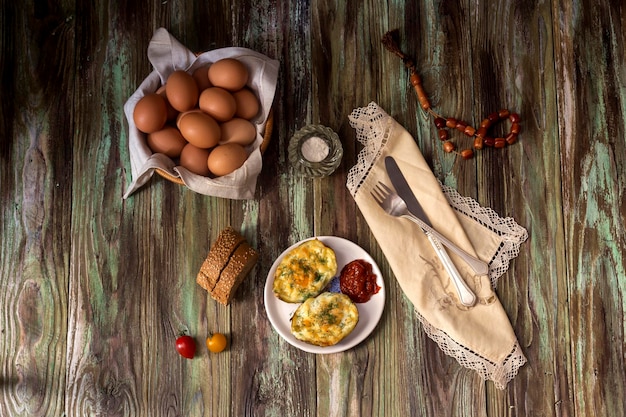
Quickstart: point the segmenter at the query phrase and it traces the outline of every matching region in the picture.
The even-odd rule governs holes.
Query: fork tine
[[[377,189],[373,189],[375,190],[370,191],[370,193],[374,200],[381,206],[384,199],[383,197],[382,199]]]
[[[392,194],[393,192],[393,190],[387,186],[387,185],[382,182],[379,181],[378,184],[386,193],[386,195]]]
[[[387,198],[388,194],[385,190],[385,189],[380,186],[381,183],[380,182],[376,184],[375,188],[374,188],[377,194],[380,198],[381,202],[385,200]]]

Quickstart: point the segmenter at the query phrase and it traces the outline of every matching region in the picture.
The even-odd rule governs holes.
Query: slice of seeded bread
[[[211,293],[212,297],[217,301],[224,305],[229,304],[237,288],[255,265],[258,259],[258,253],[245,241],[240,244],[232,255],[228,263],[222,272],[218,281]]]
[[[197,283],[211,294],[214,299],[224,305],[228,305],[238,287],[256,264],[259,254],[248,244],[243,236],[231,227],[226,227],[219,235],[202,265],[196,279]]]
[[[235,250],[246,239],[230,226],[222,230],[209,252],[197,276],[196,280],[198,284],[208,291],[211,292],[217,283],[222,272],[227,265],[231,256]]]

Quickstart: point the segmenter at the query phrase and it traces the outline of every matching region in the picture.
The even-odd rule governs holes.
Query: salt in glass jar
[[[288,155],[290,163],[302,174],[309,177],[323,177],[331,175],[337,168],[341,161],[343,154],[343,149],[338,136],[332,129],[322,125],[307,125],[295,133],[291,138],[288,149]]]

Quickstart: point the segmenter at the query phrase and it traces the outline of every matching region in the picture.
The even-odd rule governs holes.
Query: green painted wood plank
[[[535,3],[365,2],[355,6],[334,0],[235,2],[151,2],[120,7],[104,0],[89,4],[40,4],[0,2],[0,193],[0,284],[2,389],[0,415],[295,415],[318,416],[475,415],[479,416],[619,414],[626,386],[623,369],[625,244],[625,134],[624,8],[614,2]],[[439,179],[528,228],[530,236],[497,290],[529,361],[503,392],[448,357],[425,335],[344,183],[360,149],[347,118],[352,109],[376,101],[410,131]],[[127,127],[122,105],[151,69],[145,52],[154,30],[162,25],[195,52],[234,45],[252,48],[280,61],[280,76],[274,107],[274,131],[253,201],[233,201],[199,195],[157,176],[127,201],[121,198],[130,180]],[[275,258],[288,246],[303,238],[321,234],[345,237],[365,248],[381,266],[387,285],[385,312],[375,332],[349,352],[322,357],[302,352],[285,343],[270,326],[262,301],[264,281]],[[399,27],[403,48],[414,55],[432,102],[442,113],[478,124],[487,113],[505,106],[523,115],[520,142],[502,151],[486,150],[469,162],[443,152],[431,119],[422,113],[401,62],[379,44],[383,33]],[[195,283],[195,276],[212,243],[227,224],[239,228],[261,256],[229,307],[219,305]],[[313,180],[298,177],[286,159],[290,135],[307,123],[323,123],[340,133],[345,159],[333,177]],[[189,362],[176,353],[173,340],[182,329],[197,337],[199,357]],[[228,334],[230,347],[218,356],[207,352],[203,340],[213,330]]]

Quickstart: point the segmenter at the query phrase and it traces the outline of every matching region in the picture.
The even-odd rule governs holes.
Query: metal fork
[[[415,216],[409,211],[405,202],[402,198],[382,182],[379,182],[371,194],[374,199],[385,212],[396,217],[403,217],[407,218],[420,226],[428,238],[451,278],[459,294],[460,299],[463,304],[471,306],[475,303],[476,298],[474,294],[460,276],[457,271],[442,245],[443,244],[459,256],[479,275],[484,275],[488,273],[488,265],[481,260],[474,257],[460,248],[444,236]]]

